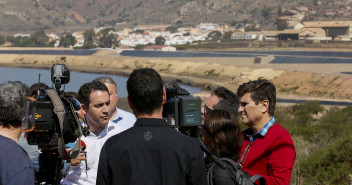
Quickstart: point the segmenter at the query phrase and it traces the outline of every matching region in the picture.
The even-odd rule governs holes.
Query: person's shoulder
[[[194,147],[196,145],[198,146],[199,144],[197,140],[195,139],[197,138],[191,137],[181,132],[171,129],[170,128],[170,133],[168,133],[170,137],[170,139],[174,140],[174,141],[183,145],[183,146],[187,146]]]
[[[128,138],[133,136],[134,130],[134,128],[132,127],[130,128],[118,133],[119,134],[115,134],[109,138],[107,140],[105,143],[111,143],[109,144],[117,143],[125,142],[122,140],[129,140]]]
[[[284,142],[289,141],[287,142],[293,143],[292,138],[289,132],[283,127],[277,123],[276,123],[269,129],[268,134],[271,139],[276,140],[280,142]]]
[[[15,151],[19,151],[23,150],[24,153],[24,151],[19,144],[15,142],[15,141],[11,139],[0,135],[0,145],[2,146],[2,150],[8,152],[4,152],[10,154],[12,153],[7,151],[10,151],[8,150]]]
[[[2,150],[0,150],[5,152],[0,152],[0,157],[2,162],[0,162],[2,165],[9,164],[14,164],[12,163],[21,164],[22,169],[23,168],[31,168],[31,165],[29,157],[27,153],[21,146],[11,139],[4,137],[0,137],[0,145],[2,146]]]
[[[276,122],[271,128],[273,129],[270,129],[278,135],[285,134],[289,134],[289,133],[284,127],[280,125]]]
[[[121,115],[121,117],[128,119],[136,119],[135,115],[133,113],[117,108],[116,108],[119,115]]]

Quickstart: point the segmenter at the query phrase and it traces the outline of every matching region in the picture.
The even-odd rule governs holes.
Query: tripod
[[[43,150],[39,157],[39,170],[35,175],[37,184],[55,185],[59,185],[62,178],[61,169],[63,165],[62,160],[57,150]]]

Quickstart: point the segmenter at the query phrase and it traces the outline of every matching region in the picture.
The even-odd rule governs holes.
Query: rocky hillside
[[[116,23],[127,22],[119,27],[131,27],[139,24],[172,24],[177,22],[181,22],[185,25],[193,25],[202,22],[224,23],[231,24],[242,22],[253,22],[263,25],[272,25],[278,12],[280,1],[282,8],[290,8],[303,5],[310,7],[314,13],[307,17],[309,20],[320,19],[346,19],[351,17],[350,12],[352,2],[339,0],[335,1],[325,0],[299,0],[297,1],[287,0],[183,0],[0,0],[0,32],[21,32],[41,29],[60,32],[89,29],[94,26],[111,25],[116,25]]]

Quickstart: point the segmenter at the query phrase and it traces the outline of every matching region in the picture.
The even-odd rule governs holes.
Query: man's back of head
[[[216,89],[212,91],[212,94],[217,96],[219,98],[219,102],[215,105],[214,104],[213,109],[222,110],[223,110],[227,111],[235,116],[237,116],[239,104],[239,97],[233,92],[224,87],[217,87]]]
[[[164,91],[163,88],[163,82],[160,76],[154,69],[146,68],[140,68],[142,69],[137,69],[132,72],[127,82],[127,86],[128,96],[129,99],[132,103],[134,107],[139,114],[146,114],[151,115],[162,106],[163,96]]]
[[[42,89],[46,89],[50,87],[45,84],[40,82],[37,83],[33,84],[29,87],[29,88],[31,95],[32,96],[37,95],[38,90]]]
[[[28,86],[20,82],[16,81],[17,82],[7,82],[0,85],[0,144],[1,148],[0,155],[0,184],[20,184],[35,185],[35,179],[34,170],[28,155],[26,151],[18,144],[21,133],[21,122],[26,103],[26,96],[30,95]]]
[[[21,120],[25,105],[26,100],[25,99],[26,95],[29,95],[29,91],[28,86],[20,82],[10,82],[12,81],[1,84],[0,85],[0,124],[4,127],[19,127],[21,124]]]

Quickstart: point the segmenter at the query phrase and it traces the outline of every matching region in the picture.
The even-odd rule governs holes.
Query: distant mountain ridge
[[[333,1],[304,0],[292,2],[291,0],[251,0],[0,0],[0,32],[26,32],[41,29],[58,32],[85,30],[89,29],[95,26],[110,25],[114,25],[120,22],[128,22],[123,26],[130,27],[142,24],[172,24],[178,22],[187,25],[194,25],[203,22],[211,22],[221,24],[232,24],[243,21],[253,22],[262,26],[273,25],[280,5],[285,8],[302,5],[306,5],[309,7],[314,7],[314,17],[309,18],[313,20],[325,19],[343,19],[347,17],[351,17],[350,13],[343,11],[352,4],[351,0],[345,1]]]

